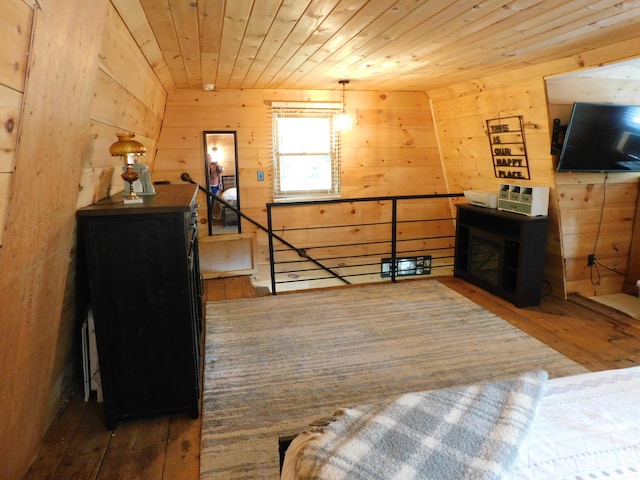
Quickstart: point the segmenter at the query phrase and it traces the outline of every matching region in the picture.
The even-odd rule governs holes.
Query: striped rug
[[[205,369],[201,458],[201,480],[265,479],[276,480],[279,475],[278,438],[298,432],[315,419],[330,415],[338,407],[360,404],[402,392],[415,391],[510,377],[535,369],[545,369],[554,377],[585,372],[583,368],[435,280],[426,280],[207,303]]]

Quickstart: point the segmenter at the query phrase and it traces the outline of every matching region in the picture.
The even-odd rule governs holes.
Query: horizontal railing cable
[[[430,245],[427,249],[426,244],[453,238],[454,218],[448,217],[422,218],[399,218],[398,202],[451,199],[462,197],[462,193],[370,197],[267,203],[268,227],[264,226],[242,212],[234,205],[215,195],[191,179],[189,173],[183,173],[180,179],[195,185],[209,197],[237,214],[268,235],[272,294],[277,294],[277,284],[287,284],[336,280],[350,285],[348,278],[369,277],[382,274],[382,266],[386,261],[389,265],[387,277],[394,282],[398,272],[397,261],[411,257],[429,257],[429,270],[450,269],[453,265],[453,240],[446,246]],[[302,208],[319,205],[360,204],[373,202],[379,204],[383,209],[389,207],[385,202],[391,202],[389,218],[371,221],[273,228],[273,210],[284,208]],[[331,232],[327,235],[355,231],[354,238],[364,235],[370,229],[388,228],[385,238],[352,242],[321,243],[317,241],[307,241],[304,246],[294,245],[295,240],[288,240],[285,236],[294,236],[299,232]],[[404,231],[399,239],[398,228],[421,223],[426,225],[442,223],[449,223],[450,234],[406,237]],[[331,250],[349,249],[363,249],[359,254],[331,254]],[[288,252],[298,255],[295,259],[279,258]],[[411,242],[423,243],[421,248],[411,247]],[[310,272],[316,276],[309,277]]]
[[[455,231],[455,217],[438,215],[432,218],[408,218],[399,212],[398,203],[461,198],[461,194],[438,194],[338,199],[267,203],[267,214],[270,227],[284,238],[305,238],[303,250],[325,265],[329,266],[346,279],[355,279],[361,277],[384,276],[395,282],[399,269],[396,262],[409,258],[429,258],[428,273],[453,269],[453,254]],[[309,265],[304,258],[287,258],[288,249],[270,242],[272,292],[277,290],[277,285],[325,282],[330,278],[322,274],[322,269]],[[362,220],[355,222],[329,222],[319,225],[306,225],[290,224],[293,219],[301,220],[309,216],[309,207],[322,206],[321,212],[328,215],[330,207],[337,204],[361,204],[373,201],[380,205],[380,209],[374,209],[380,217],[373,221]],[[426,230],[446,226],[446,233],[433,235],[407,235],[405,228],[420,228],[421,223]],[[354,241],[335,241],[336,236],[352,236]],[[387,263],[387,273],[383,276],[383,265]],[[451,212],[451,204],[446,205],[447,214]],[[366,238],[374,234],[380,238]],[[273,223],[284,223],[276,228]],[[355,254],[342,250],[355,250]]]

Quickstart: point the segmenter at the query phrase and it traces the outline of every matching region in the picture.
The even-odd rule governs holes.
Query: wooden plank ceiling
[[[573,55],[598,47],[637,37],[640,24],[640,0],[470,0],[111,0],[167,89],[201,88],[205,84],[214,84],[216,89],[340,89],[339,79],[350,79],[349,88],[360,90],[378,89],[423,91],[477,78],[504,70]]]

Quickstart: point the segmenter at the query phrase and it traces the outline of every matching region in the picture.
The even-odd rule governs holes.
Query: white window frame
[[[340,133],[336,120],[341,111],[342,105],[338,103],[287,102],[273,102],[272,107],[273,157],[274,164],[273,187],[274,201],[292,201],[334,198],[339,198],[341,194],[340,170],[341,160],[341,142]],[[281,146],[286,145],[282,138],[283,133],[279,120],[289,118],[317,118],[326,119],[328,123],[329,137],[326,143],[329,151],[318,151],[312,152],[304,151],[280,151],[287,148]],[[325,189],[305,189],[301,188],[291,189],[286,189],[286,178],[281,175],[285,169],[283,164],[287,159],[308,157],[310,163],[316,158],[323,157],[330,156],[330,165],[325,173],[330,176],[330,185]],[[312,135],[318,132],[308,132]]]

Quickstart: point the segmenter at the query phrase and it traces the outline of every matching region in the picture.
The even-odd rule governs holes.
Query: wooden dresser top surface
[[[123,215],[157,213],[184,212],[189,211],[194,200],[197,190],[197,186],[190,184],[163,184],[159,185],[155,185],[156,195],[139,195],[143,199],[143,203],[133,204],[124,204],[124,198],[121,192],[77,211],[78,216],[111,215]]]

